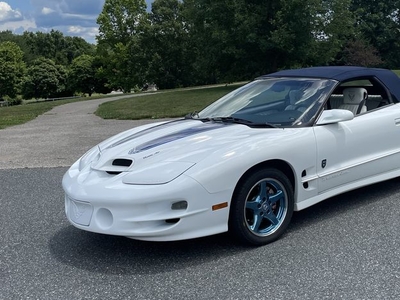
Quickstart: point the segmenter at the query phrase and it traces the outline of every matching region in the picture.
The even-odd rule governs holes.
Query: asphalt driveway
[[[71,103],[59,106],[29,122],[24,124],[0,130],[0,169],[7,169],[45,167],[52,167],[69,166],[89,149],[101,141],[115,134],[139,125],[157,121],[155,120],[139,120],[135,121],[117,120],[105,120],[93,114],[101,103],[112,101],[127,97],[132,97],[132,95],[128,95],[109,98],[79,102]]]

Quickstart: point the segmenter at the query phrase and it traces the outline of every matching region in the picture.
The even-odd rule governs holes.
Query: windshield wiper
[[[273,124],[265,122],[260,122],[256,123],[248,120],[234,117],[215,117],[213,118],[208,118],[209,121],[219,122],[226,123],[232,123],[246,125],[250,127],[259,128],[266,128],[264,127],[273,128],[278,128],[280,127]]]
[[[199,118],[199,116],[197,112],[193,112],[195,113],[190,113],[185,116],[185,119],[191,119],[198,120],[204,122],[212,122],[231,123],[245,125],[246,125],[253,128],[280,128],[282,127],[266,122],[260,122],[256,123],[245,119],[233,117],[213,117]]]

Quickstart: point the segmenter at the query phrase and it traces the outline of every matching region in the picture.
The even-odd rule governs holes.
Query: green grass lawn
[[[238,83],[233,85],[217,87],[209,87],[190,90],[183,89],[166,91],[159,93],[149,93],[141,97],[134,97],[106,103],[100,106],[96,114],[101,117],[111,119],[133,119],[156,118],[170,118],[183,116],[190,112],[198,111],[225,94],[240,86]],[[0,107],[0,129],[25,123],[50,110],[56,106],[72,102],[92,100],[105,97],[103,96],[87,97],[45,102],[43,101],[25,101],[23,105],[4,107]]]
[[[105,119],[150,119],[165,118],[182,117],[189,113],[201,110],[202,109],[219,98],[240,86],[237,84],[232,85],[200,89],[186,90],[169,91],[161,93],[150,94],[140,97],[134,97],[101,104],[96,112],[97,115]]]
[[[56,105],[51,105],[56,102],[45,102],[43,103],[39,103],[32,105],[22,105],[6,107],[0,107],[0,129],[10,126],[16,125],[24,123],[33,119],[54,107]]]

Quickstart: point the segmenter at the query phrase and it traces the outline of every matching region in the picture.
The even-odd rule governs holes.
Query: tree
[[[370,45],[377,50],[386,67],[391,68],[396,68],[400,66],[400,57],[398,54],[400,51],[400,13],[399,9],[400,5],[400,0],[374,1],[376,0],[353,0],[352,3],[351,10],[354,11],[355,19],[354,26],[360,34],[359,39],[366,41]]]
[[[316,38],[313,34],[314,27],[313,25],[318,17],[318,1],[312,0],[299,0],[287,1],[280,0],[275,7],[275,16],[271,18],[271,30],[269,34],[270,37],[267,48],[270,56],[274,58],[271,65],[272,69],[283,68],[288,68],[297,65],[304,65],[310,57],[311,50],[315,47]]]
[[[74,37],[66,36],[65,38],[66,48],[64,48],[62,53],[66,58],[68,62],[68,64],[72,63],[73,59],[85,54],[88,55],[94,56],[96,52],[96,47],[93,45],[85,41],[83,38],[79,37]]]
[[[85,55],[81,55],[73,60],[70,70],[70,78],[71,88],[75,91],[89,94],[89,98],[94,91],[96,86],[96,71],[93,65],[94,60],[94,56]]]
[[[143,80],[145,72],[143,65],[145,62],[145,50],[141,45],[141,40],[143,36],[143,28],[147,22],[146,4],[144,0],[106,0],[102,11],[97,20],[99,27],[99,35],[96,37],[98,42],[98,55],[104,58],[105,71],[113,88],[121,89],[125,92],[129,92],[135,86],[140,84]]]
[[[190,65],[188,61],[188,40],[189,36],[185,26],[182,14],[182,3],[178,0],[155,0],[152,5],[152,10],[149,16],[150,25],[142,40],[142,46],[146,48],[146,58],[149,64],[148,72],[146,77],[147,81],[156,83],[159,88],[173,88],[181,86],[187,86],[190,81]]]
[[[0,98],[7,96],[12,98],[16,97],[17,94],[20,88],[21,80],[23,78],[25,70],[25,65],[23,61],[23,53],[19,46],[15,43],[7,41],[0,43]]]
[[[126,45],[130,42],[131,38],[140,32],[140,27],[144,17],[146,17],[146,4],[144,0],[105,0],[102,12],[100,14],[97,20],[97,24],[99,24],[99,35],[96,37],[99,44],[106,44],[112,47],[119,43]]]
[[[183,7],[184,19],[191,43],[189,51],[192,53],[192,68],[194,69],[192,83],[199,84],[204,84],[215,83],[224,79],[225,75],[232,72],[227,69],[235,65],[235,62],[238,57],[234,54],[238,52],[236,46],[237,36],[234,32],[239,29],[236,25],[235,11],[243,1],[228,2],[219,0],[215,1],[207,0],[186,0]],[[245,13],[240,13],[239,17]],[[243,43],[241,46],[246,47]]]
[[[379,56],[378,52],[375,48],[364,41],[360,40],[350,40],[346,45],[342,53],[341,64],[348,65],[354,65],[368,67],[377,67],[383,63]]]
[[[102,70],[101,71],[101,77],[106,77],[108,81],[108,86],[115,90],[121,90],[126,93],[128,93],[134,88],[140,85],[145,81],[146,69],[145,51],[135,39],[134,39],[126,45],[118,43],[111,49],[99,51],[98,55],[101,59]]]
[[[185,23],[188,27],[190,38],[194,43],[191,50],[195,53],[194,67],[204,83],[248,79],[280,68],[303,64],[310,59],[311,54],[310,49],[315,48],[316,40],[313,35],[314,26],[319,0],[273,0],[269,1],[257,0],[240,0],[236,1],[220,0],[188,0],[184,2]]]
[[[99,56],[95,56],[93,62],[93,67],[95,71],[95,79],[96,77],[95,84],[95,90],[97,93],[101,93],[106,94],[111,92],[112,90],[107,74],[104,60],[100,57]]]
[[[52,59],[56,64],[63,65],[69,65],[73,59],[83,54],[93,55],[95,52],[95,46],[88,43],[83,39],[79,37],[65,37],[60,31],[52,30],[48,33],[38,32],[35,33],[31,32],[24,32],[22,37],[26,46],[24,49],[26,62],[30,64],[32,62],[36,59],[42,57]]]
[[[64,67],[55,64],[51,59],[41,58],[34,61],[32,65],[28,67],[27,74],[23,87],[23,95],[25,99],[29,99],[34,98],[38,99],[41,98],[47,98],[56,97],[61,95],[65,95],[64,92],[66,91],[67,73]]]
[[[400,50],[400,13],[399,9],[400,5],[400,0],[377,1],[371,0],[353,0],[350,8],[354,13],[355,17],[354,26],[361,35],[357,38],[377,50],[379,55],[383,61],[383,65],[389,68],[396,68],[400,66],[400,57],[398,54]]]

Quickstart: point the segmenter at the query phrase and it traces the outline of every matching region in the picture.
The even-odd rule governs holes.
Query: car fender
[[[306,178],[315,178],[316,172],[316,152],[315,139],[312,128],[303,128],[295,132],[290,129],[283,129],[284,133],[284,138],[271,138],[266,140],[261,136],[250,137],[234,145],[227,146],[216,151],[187,171],[186,175],[190,176],[201,184],[205,189],[211,193],[216,193],[227,190],[233,191],[240,179],[247,171],[260,164],[268,165],[268,161],[273,161],[280,160],[290,166],[293,171],[295,180],[295,187],[302,186],[302,181]],[[316,187],[314,187],[304,194],[304,189],[296,189],[295,194],[299,200],[317,193]],[[306,176],[302,176],[305,172]]]

